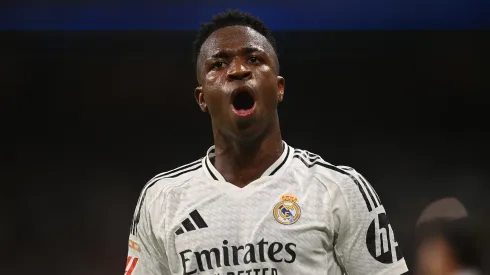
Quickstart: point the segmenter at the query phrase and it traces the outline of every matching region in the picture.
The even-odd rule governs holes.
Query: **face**
[[[215,31],[202,45],[197,65],[197,77],[200,86],[195,91],[196,99],[202,110],[209,112],[214,129],[226,136],[236,139],[251,139],[264,133],[277,117],[277,105],[282,99],[284,91],[284,79],[277,75],[278,69],[277,57],[272,47],[265,37],[249,27],[241,26],[230,26]]]
[[[417,258],[416,275],[442,275],[455,274],[457,269],[458,269],[450,248],[444,239],[440,237],[435,237],[428,240],[424,241],[418,249],[417,254]]]

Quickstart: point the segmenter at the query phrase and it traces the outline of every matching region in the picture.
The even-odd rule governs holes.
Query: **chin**
[[[253,128],[257,128],[258,124],[259,124],[257,119],[253,117],[248,117],[246,118],[239,118],[235,119],[235,125],[237,130],[240,131],[247,131]]]

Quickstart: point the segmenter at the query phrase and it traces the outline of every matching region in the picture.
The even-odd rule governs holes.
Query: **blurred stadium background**
[[[386,208],[410,268],[415,264],[415,228],[422,212],[431,203],[447,197],[458,199],[483,234],[490,231],[490,172],[488,56],[490,45],[490,1],[479,0],[427,1],[313,1],[128,1],[25,1],[0,3],[0,87],[4,148],[2,207],[5,216],[0,230],[2,274],[112,275],[124,273],[129,226],[139,192],[146,181],[154,175],[201,157],[212,143],[209,119],[198,110],[193,100],[193,90],[196,84],[191,56],[191,44],[200,22],[208,21],[211,15],[227,8],[237,8],[254,13],[272,28],[277,38],[282,72],[287,84],[285,102],[279,107],[284,139],[291,145],[319,153],[332,164],[352,166],[362,173],[377,190]]]

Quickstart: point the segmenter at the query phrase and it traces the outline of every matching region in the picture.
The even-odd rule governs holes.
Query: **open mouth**
[[[255,102],[254,98],[250,92],[248,91],[239,91],[234,94],[233,97],[232,103],[234,112],[238,115],[243,116],[250,115],[253,111],[255,106]]]

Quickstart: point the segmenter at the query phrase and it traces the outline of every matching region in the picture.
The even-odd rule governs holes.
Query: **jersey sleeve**
[[[335,226],[335,251],[337,259],[345,274],[354,275],[389,275],[398,275],[409,271],[395,237],[393,228],[390,224],[385,210],[378,195],[366,179],[354,170],[350,168],[342,168],[349,177],[337,185],[337,189],[334,191],[332,207]]]
[[[171,275],[169,269],[168,262],[164,248],[164,245],[159,242],[154,232],[154,222],[151,218],[155,216],[153,212],[157,210],[156,208],[151,208],[148,198],[144,199],[145,192],[143,192],[143,196],[138,203],[131,227],[129,239],[128,256],[124,275]]]

